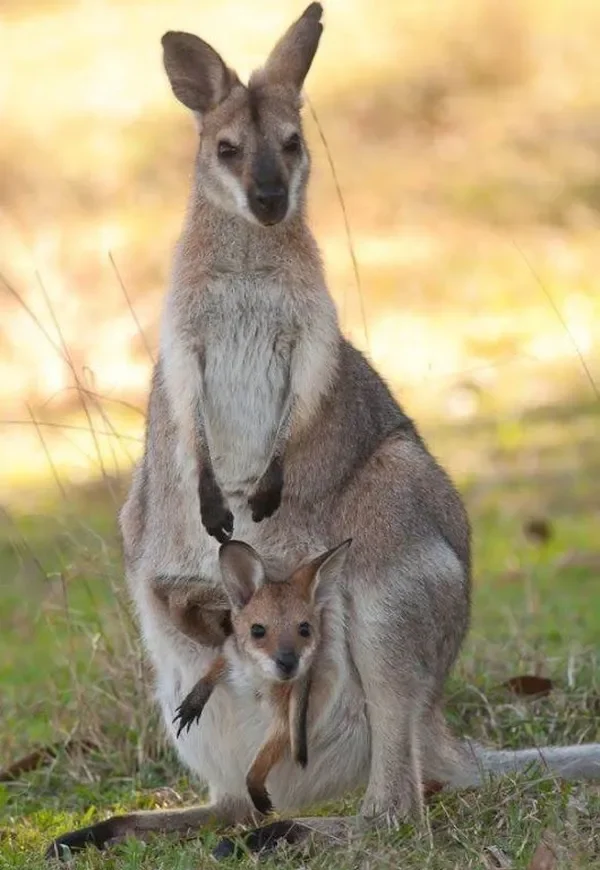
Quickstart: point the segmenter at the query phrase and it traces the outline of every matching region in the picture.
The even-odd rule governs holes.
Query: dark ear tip
[[[312,2],[307,8],[304,13],[302,17],[307,19],[309,18],[316,21],[320,21],[323,13],[323,7],[321,3],[317,2]]]
[[[187,32],[181,31],[166,31],[161,38],[161,45],[165,48],[173,45],[189,43],[191,41],[196,42],[196,40],[200,41],[199,38]]]
[[[220,545],[219,552],[219,557],[221,557],[227,550],[239,548],[244,550],[252,555],[256,555],[255,552],[251,546],[245,542],[238,539],[233,539],[233,538]]]
[[[234,539],[229,539],[231,540],[227,541],[220,545],[219,552],[219,557],[228,549],[233,545],[241,543]]]

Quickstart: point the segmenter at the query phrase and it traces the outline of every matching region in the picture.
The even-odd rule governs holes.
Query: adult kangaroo
[[[424,779],[457,785],[478,783],[481,765],[496,770],[519,768],[540,757],[539,750],[491,754],[465,748],[448,734],[441,710],[443,685],[468,628],[470,604],[470,534],[467,516],[458,493],[378,374],[340,332],[334,304],[327,290],[318,249],[305,220],[305,194],[310,162],[300,120],[300,92],[322,32],[320,4],[312,3],[281,39],[245,87],[211,47],[192,34],[169,32],[163,38],[165,67],[175,96],[194,113],[201,133],[190,202],[163,314],[160,355],[153,374],[144,453],[120,517],[128,582],[156,675],[157,695],[167,729],[185,765],[210,787],[210,804],[180,811],[131,813],[58,838],[47,853],[56,856],[62,843],[72,849],[160,831],[185,833],[209,823],[227,826],[257,818],[246,789],[245,775],[268,729],[269,713],[251,687],[217,687],[198,725],[177,739],[173,717],[185,696],[210,665],[230,629],[227,600],[218,575],[219,542],[234,535],[256,548],[270,576],[284,578],[299,564],[351,537],[353,541],[341,577],[329,585],[318,664],[313,678],[308,726],[309,762],[305,769],[284,761],[270,774],[268,789],[279,810],[296,810],[365,785],[358,823],[382,817],[392,821],[420,811]],[[600,745],[541,752],[552,768],[566,776],[599,775]],[[293,828],[293,837],[335,823],[321,819]]]

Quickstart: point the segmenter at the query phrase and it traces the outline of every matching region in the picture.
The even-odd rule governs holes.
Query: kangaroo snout
[[[248,193],[248,202],[253,215],[264,225],[269,226],[278,223],[286,216],[288,207],[288,192],[286,187],[280,182],[263,184],[253,184]]]
[[[292,650],[280,649],[275,656],[275,662],[280,679],[286,680],[290,679],[296,675],[298,668],[299,658],[296,652]]]

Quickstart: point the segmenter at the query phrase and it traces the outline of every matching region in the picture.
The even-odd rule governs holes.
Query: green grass
[[[68,492],[66,501],[49,497],[0,516],[0,660],[2,687],[0,758],[7,765],[39,743],[65,742],[69,735],[94,740],[98,748],[86,753],[60,753],[50,765],[0,786],[0,868],[40,868],[42,850],[54,835],[123,809],[179,805],[199,798],[164,742],[151,699],[151,689],[126,604],[115,518],[124,483],[110,495],[102,483]],[[451,469],[466,496],[474,526],[475,576],[473,627],[448,689],[448,713],[455,730],[501,747],[600,740],[600,680],[598,670],[600,627],[600,561],[598,485],[600,405],[584,404],[535,411],[521,416],[477,418],[463,425],[432,426],[425,432],[432,448]],[[488,848],[500,849],[515,868],[526,868],[543,834],[553,845],[561,868],[592,867],[600,861],[600,786],[557,784],[533,771],[527,776],[495,782],[482,791],[436,796],[431,802],[426,829],[372,834],[349,847],[302,857],[285,852],[265,862],[265,867],[484,868],[497,866]],[[90,852],[78,859],[77,867],[123,870],[190,870],[213,865],[209,855],[217,835],[209,833],[183,844],[159,839],[145,846],[131,841],[103,855]],[[551,696],[539,700],[515,699],[500,687],[503,680],[521,673],[538,673],[554,680]],[[550,539],[542,545],[529,540],[522,529],[531,517],[543,517],[550,525]],[[318,812],[353,812],[360,796],[351,796],[341,805],[316,808]]]

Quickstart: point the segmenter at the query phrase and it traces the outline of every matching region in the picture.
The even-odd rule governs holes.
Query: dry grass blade
[[[60,493],[63,499],[67,501],[68,499],[66,491],[61,480],[42,431],[36,419],[33,411],[29,404],[26,405],[31,421],[35,428],[43,451],[45,455],[53,477]]]
[[[131,314],[139,333],[147,353],[150,360],[154,365],[154,356],[138,318],[126,288],[111,252],[109,252],[108,256],[116,277],[126,301]]]
[[[79,395],[81,407],[86,418],[94,445],[99,466],[108,490],[116,503],[115,496],[106,470],[102,453],[88,404],[85,387],[81,379],[69,348],[64,336],[49,295],[40,274],[36,271],[36,278],[58,336],[63,356],[73,376]]]
[[[2,273],[0,273],[0,280],[3,284],[5,288],[24,310],[46,339],[56,352],[62,357],[63,355],[60,347],[52,338],[35,313],[25,301],[19,292],[10,284]]]
[[[600,400],[600,390],[596,384],[585,359],[574,336],[561,312],[541,278],[524,252],[517,242],[513,240],[513,244],[523,259],[536,282],[548,300],[568,336],[574,348],[586,376],[597,399]]]
[[[315,110],[310,101],[306,96],[306,101],[312,116],[322,143],[324,147],[332,175],[343,217],[346,235],[353,267],[361,311],[361,316],[366,343],[369,350],[371,349],[368,325],[359,271],[352,234],[344,199],[331,152],[326,138]]]
[[[34,425],[33,420],[3,420],[1,425],[18,426],[22,426],[35,425],[36,429],[43,427],[54,428],[67,431],[80,432],[89,432],[88,427],[71,424],[66,424],[58,422],[36,420]],[[121,440],[127,440],[139,443],[143,441],[141,437],[118,432],[111,428],[111,431],[105,430],[96,430],[96,434],[107,437],[114,436]]]

